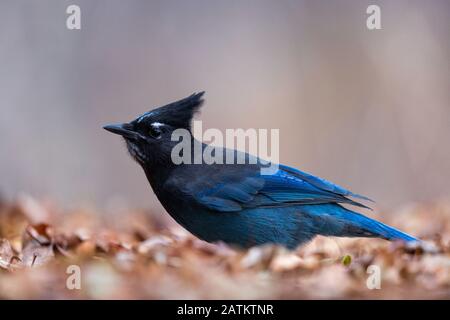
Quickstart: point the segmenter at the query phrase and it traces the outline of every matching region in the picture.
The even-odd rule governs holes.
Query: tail
[[[328,236],[351,237],[376,237],[392,241],[397,240],[401,240],[407,242],[420,242],[420,240],[394,228],[358,213],[347,209],[337,204],[333,204],[331,205],[327,205],[309,206],[312,207],[317,207],[308,213],[312,214],[320,227],[317,231],[317,233]]]

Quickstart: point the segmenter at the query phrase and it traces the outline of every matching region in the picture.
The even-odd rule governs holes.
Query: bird
[[[204,102],[204,92],[197,92],[187,97],[149,111],[129,122],[105,125],[103,128],[112,133],[122,136],[125,141],[129,153],[142,168],[156,196],[164,208],[175,221],[195,236],[207,242],[220,243],[239,248],[246,248],[268,244],[278,245],[293,250],[309,242],[318,235],[329,237],[357,237],[380,238],[393,241],[418,242],[417,238],[355,211],[354,207],[369,208],[363,201],[373,201],[366,197],[352,192],[338,185],[311,174],[286,165],[278,164],[275,172],[271,174],[262,174],[261,168],[267,163],[253,155],[232,149],[218,149],[214,152],[232,152],[233,157],[244,156],[247,161],[252,157],[257,159],[256,163],[248,161],[244,163],[180,163],[173,161],[172,151],[180,141],[173,138],[173,134],[179,130],[192,134],[192,123],[194,115],[199,112]],[[209,145],[192,138],[191,149],[182,152],[193,152],[196,144],[204,151]]]

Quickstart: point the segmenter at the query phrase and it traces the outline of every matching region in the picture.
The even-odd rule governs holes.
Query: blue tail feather
[[[336,204],[331,205],[311,206],[308,213],[314,215],[320,228],[321,235],[347,237],[376,237],[388,240],[402,240],[408,242],[420,241],[420,240],[397,229],[348,209]]]
[[[357,225],[361,226],[361,228],[367,229],[372,232],[379,237],[388,240],[402,240],[408,242],[415,241],[419,241],[418,239],[393,227],[389,226],[385,224],[369,218],[361,215],[356,220]]]

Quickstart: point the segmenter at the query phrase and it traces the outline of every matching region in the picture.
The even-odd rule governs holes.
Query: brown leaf
[[[92,240],[88,240],[81,243],[81,244],[76,247],[75,252],[76,255],[82,258],[94,256],[96,251],[96,243]]]
[[[275,272],[281,272],[290,271],[298,268],[302,266],[303,264],[303,259],[293,253],[289,253],[285,254],[280,254],[275,257],[271,262],[270,267],[271,270]]]
[[[246,254],[242,259],[240,263],[241,267],[245,269],[251,268],[259,266],[264,268],[268,266],[277,249],[277,246],[267,245],[259,246],[250,248]]]
[[[43,224],[30,225],[26,228],[26,232],[28,236],[29,236],[40,244],[43,245],[48,245],[52,242],[51,235],[51,229],[49,225],[42,223]]]
[[[0,268],[7,269],[9,269],[15,255],[11,246],[8,240],[4,239],[0,239]]]
[[[34,267],[43,265],[47,263],[54,258],[54,254],[53,249],[53,245],[43,245],[38,242],[34,240],[27,243],[21,254],[23,258],[21,258],[23,265],[30,267]]]
[[[22,235],[28,224],[27,218],[21,209],[16,204],[8,206],[4,206],[2,212],[0,212],[0,238],[5,238],[18,244],[16,249],[20,250],[21,240]]]
[[[153,250],[154,250],[161,247],[166,247],[174,242],[173,241],[173,240],[166,236],[162,235],[160,236],[156,236],[149,238],[138,245],[137,250],[140,254],[147,254]]]

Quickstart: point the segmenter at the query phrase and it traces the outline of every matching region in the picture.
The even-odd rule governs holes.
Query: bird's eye
[[[150,126],[150,128],[149,132],[148,132],[150,136],[156,139],[159,139],[161,136],[162,135],[162,131],[160,127],[158,126]]]

